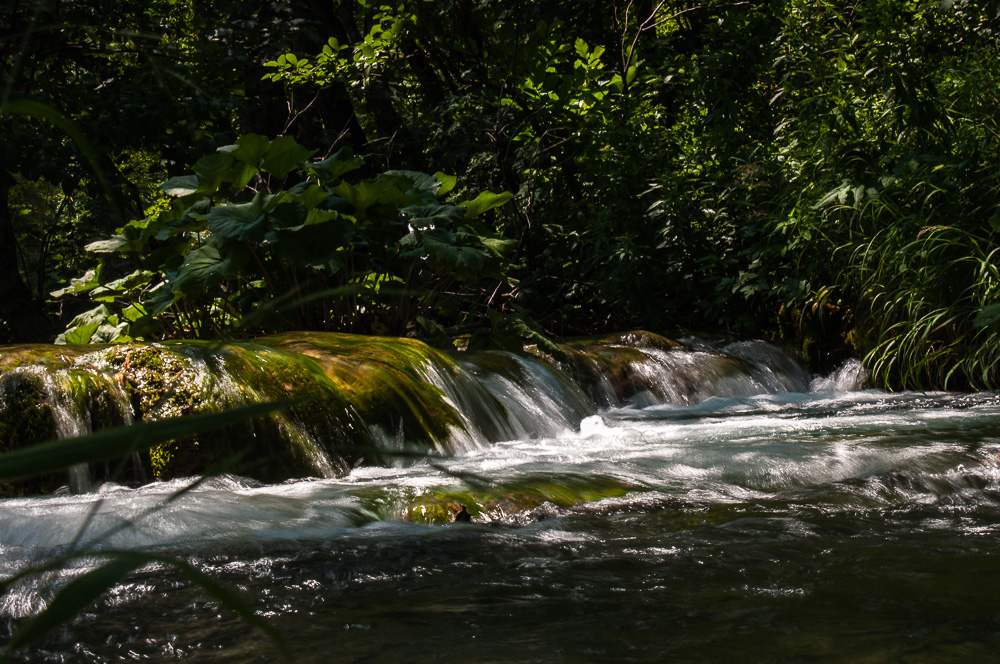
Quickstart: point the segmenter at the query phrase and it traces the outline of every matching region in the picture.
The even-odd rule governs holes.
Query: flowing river
[[[1000,615],[995,600],[1000,581],[1000,399],[996,394],[896,393],[857,389],[855,363],[833,376],[814,380],[809,391],[715,396],[684,405],[634,401],[542,435],[499,443],[440,459],[402,459],[392,467],[359,467],[343,477],[264,485],[232,475],[209,479],[178,495],[191,481],[158,482],[135,489],[109,484],[91,493],[0,502],[0,571],[4,577],[67,550],[138,549],[178,557],[239,592],[249,606],[283,635],[290,662],[921,662],[994,661],[1000,645]],[[13,661],[52,662],[180,661],[233,663],[280,661],[282,648],[170,567],[148,566],[131,575],[69,624],[13,657]],[[59,585],[95,564],[83,556],[50,573],[23,578],[2,597],[0,639],[7,639],[16,620],[39,609]],[[470,522],[416,523],[414,514],[455,512],[469,501]],[[536,418],[556,417],[539,398]]]

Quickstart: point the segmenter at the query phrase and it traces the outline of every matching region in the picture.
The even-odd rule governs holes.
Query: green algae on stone
[[[398,438],[406,441],[406,449],[448,451],[453,432],[466,430],[466,422],[441,389],[430,381],[428,371],[440,371],[459,376],[457,361],[416,341],[329,334],[290,334],[260,342],[179,342],[78,347],[37,346],[0,349],[0,360],[11,382],[13,372],[33,371],[60,384],[55,388],[81,418],[99,427],[219,411],[245,403],[285,400],[292,396],[306,399],[282,412],[229,426],[224,430],[192,437],[153,447],[146,456],[146,469],[159,480],[194,474],[237,462],[225,469],[269,482],[297,477],[342,474],[357,462],[387,461],[397,450],[386,450]],[[15,448],[55,437],[50,407],[45,404],[47,387],[38,384],[33,392],[22,386],[19,396],[36,395],[36,405],[3,409],[4,440]],[[40,431],[39,417],[49,425]]]
[[[8,372],[0,377],[0,453],[12,451],[56,438],[56,422],[52,407],[47,401],[42,377],[36,373],[18,372]],[[51,492],[66,482],[65,474],[50,474],[26,479],[17,483],[0,482],[0,497],[14,497]]]
[[[621,496],[641,488],[611,477],[562,475],[556,476],[530,477],[511,482],[504,482],[487,488],[445,487],[430,490],[411,496],[407,502],[403,516],[405,520],[426,523],[446,523],[452,520],[456,512],[464,506],[474,521],[492,522],[527,513],[547,503],[564,508]]]
[[[74,346],[43,344],[19,344],[15,345],[0,346],[0,375],[4,374],[19,367],[38,366],[51,370],[58,370],[72,366],[79,356],[94,350],[95,346]]]
[[[0,378],[0,452],[11,451],[56,438],[56,425],[52,410],[52,406],[45,401],[46,394],[41,377],[36,374],[8,374]]]
[[[453,376],[459,372],[459,366],[452,357],[417,340],[399,338],[371,337],[334,333],[289,333],[255,340],[259,343],[312,358],[324,375],[336,385],[364,421],[382,435],[384,444],[398,443],[399,449],[453,451],[451,442],[456,431],[471,435],[463,418],[441,389],[427,380],[429,367]]]
[[[219,412],[242,404],[285,400],[292,396],[306,401],[273,415],[234,423],[219,431],[193,436],[151,448],[150,465],[155,477],[163,479],[194,474],[213,468],[242,473],[264,481],[279,481],[296,477],[342,474],[350,462],[339,455],[341,449],[356,447],[365,430],[356,426],[350,440],[346,440],[348,425],[355,425],[347,405],[330,386],[324,386],[303,359],[250,343],[215,344],[191,342],[146,346],[118,345],[104,356],[110,367],[120,370],[127,390],[132,394],[139,419],[159,419],[196,413]]]

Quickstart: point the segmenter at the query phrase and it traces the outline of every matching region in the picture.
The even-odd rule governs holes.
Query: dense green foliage
[[[346,147],[326,159],[299,165],[313,154],[288,135],[274,140],[251,134],[194,163],[194,174],[172,178],[162,188],[174,199],[158,214],[125,225],[114,237],[87,245],[92,253],[134,255],[138,269],[111,282],[103,278],[104,262],[56,294],[85,293],[99,306],[76,317],[59,343],[126,342],[140,336],[217,338],[233,332],[326,329],[377,331],[402,336],[414,320],[434,332],[440,328],[423,315],[459,313],[458,300],[483,291],[463,292],[462,283],[477,285],[481,279],[504,283],[503,260],[513,241],[501,238],[475,218],[510,200],[510,194],[481,193],[475,200],[450,205],[438,199],[454,186],[455,178],[410,171],[388,171],[375,178],[349,180],[363,163]],[[283,190],[277,186],[291,177],[297,183]],[[444,296],[445,288],[457,291]]]
[[[618,1],[610,3],[337,0],[297,3],[105,2],[99,15],[88,1],[9,2],[12,19],[0,49],[7,75],[2,112],[4,164],[0,180],[0,291],[6,339],[50,338],[82,311],[104,306],[71,324],[66,339],[230,335],[299,327],[419,335],[437,340],[476,333],[504,346],[545,331],[559,336],[638,327],[719,329],[796,341],[817,368],[846,352],[861,353],[880,384],[895,386],[995,386],[999,383],[996,229],[1000,229],[1000,131],[995,114],[1000,78],[997,38],[999,2],[992,2]],[[511,192],[512,200],[483,217],[464,216],[459,201],[476,201],[481,192]],[[297,146],[277,172],[248,145]],[[349,192],[388,192],[371,215]],[[312,292],[314,298],[295,309],[274,305]],[[324,176],[336,163],[359,168]]]

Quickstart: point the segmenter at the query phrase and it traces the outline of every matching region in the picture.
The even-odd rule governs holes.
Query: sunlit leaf
[[[160,187],[164,192],[171,196],[177,197],[181,197],[199,192],[200,184],[197,175],[185,175],[170,178],[167,182]]]
[[[298,144],[292,136],[287,135],[279,137],[272,141],[264,156],[261,168],[281,179],[313,155],[315,151],[309,150]]]
[[[475,217],[487,211],[503,205],[513,199],[513,194],[509,192],[494,193],[487,191],[483,191],[474,201],[466,201],[458,204],[466,208],[466,217],[470,218]]]
[[[435,173],[435,177],[440,184],[437,194],[439,196],[443,196],[451,192],[455,187],[457,183],[457,176],[454,175],[450,175],[440,172]]]
[[[69,285],[62,289],[50,293],[51,296],[57,298],[66,294],[86,292],[100,286],[100,278],[101,266],[87,271],[84,275],[71,281]]]

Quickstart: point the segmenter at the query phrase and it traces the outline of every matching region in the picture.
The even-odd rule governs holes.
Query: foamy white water
[[[472,444],[453,457],[355,469],[345,477],[303,480],[268,486],[234,476],[210,479],[178,496],[187,483],[179,481],[129,489],[107,485],[96,493],[4,501],[0,513],[0,570],[6,575],[66,552],[98,554],[109,549],[154,550],[193,562],[202,570],[244,589],[252,606],[290,636],[296,661],[326,661],[333,651],[346,660],[423,661],[430,652],[443,661],[565,661],[627,659],[634,661],[756,661],[815,656],[821,661],[857,661],[908,642],[946,655],[990,652],[992,637],[983,585],[1000,547],[1000,400],[995,394],[887,393],[862,389],[855,366],[821,379],[783,378],[764,362],[757,377],[742,375],[720,394],[645,405],[643,399],[578,418],[568,417],[566,396],[547,398],[498,382],[522,406],[505,414],[514,438],[493,445]],[[114,661],[132,655],[159,661],[211,655],[213,661],[245,661],[277,653],[273,645],[209,601],[175,572],[152,567],[117,586],[95,609],[26,658],[31,661]],[[39,610],[61,586],[102,561],[83,554],[59,572],[24,579],[5,594],[0,610],[15,619]],[[473,500],[473,523],[416,524],[410,519]],[[116,637],[122,624],[139,637]],[[545,415],[551,407],[563,410],[562,419]]]

